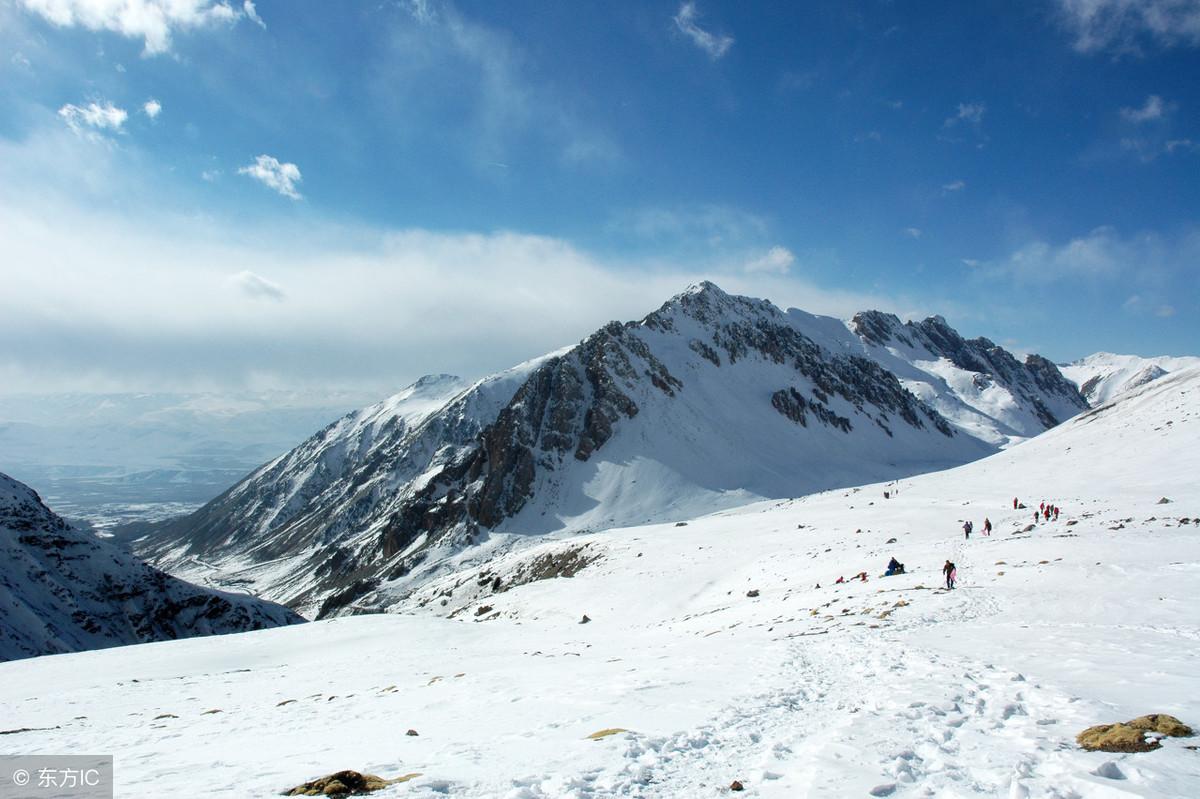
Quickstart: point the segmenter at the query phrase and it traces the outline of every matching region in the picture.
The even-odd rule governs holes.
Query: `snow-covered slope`
[[[1062,374],[1079,386],[1082,394],[1091,404],[1096,405],[1106,402],[1126,391],[1141,386],[1166,374],[1183,369],[1200,367],[1200,357],[1174,357],[1170,356],[1144,357],[1100,352],[1058,367]]]
[[[249,597],[198,588],[150,567],[111,544],[74,529],[44,505],[34,490],[0,473],[0,661],[34,656],[152,641],[253,630],[304,621],[284,607]]]
[[[573,535],[494,535],[479,548],[459,554],[458,572],[398,600],[397,613],[336,619],[214,640],[179,641],[0,665],[0,704],[5,710],[10,752],[110,751],[117,754],[120,797],[194,794],[198,773],[212,797],[266,798],[316,776],[347,768],[410,779],[376,794],[383,798],[718,797],[737,779],[751,797],[1169,798],[1200,797],[1199,739],[1167,739],[1157,752],[1126,754],[1084,753],[1073,740],[1084,727],[1160,711],[1200,725],[1200,370],[1175,373],[991,457],[950,471],[731,509],[688,521]],[[1032,509],[1044,500],[1062,507],[1060,520],[1032,524]],[[946,558],[958,564],[959,589],[939,590]],[[962,521],[994,523],[993,535],[963,538]],[[905,576],[878,576],[892,555],[908,565]]]
[[[728,295],[709,282],[688,289],[639,322],[609,324],[579,344],[466,387],[446,377],[424,381],[391,400],[347,417],[263,468],[191,516],[137,542],[138,552],[173,573],[222,585],[251,584],[257,592],[312,615],[324,616],[380,606],[376,592],[383,584],[439,567],[447,556],[480,543],[491,532],[548,533],[684,518],[761,498],[778,497],[930,471],[983,457],[1011,435],[1035,433],[1086,404],[1050,363],[1032,359],[1024,367],[998,348],[965,341],[935,319],[914,345],[900,326],[890,335],[909,341],[908,350],[884,349],[879,324],[893,319],[876,314],[870,337],[834,319],[783,311],[766,301]],[[985,382],[994,389],[995,416],[972,408],[970,424],[955,428],[930,402],[964,415],[966,389]],[[973,365],[996,373],[964,378]]]

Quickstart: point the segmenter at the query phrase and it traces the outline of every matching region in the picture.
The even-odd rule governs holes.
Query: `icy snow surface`
[[[533,538],[497,536],[458,572],[411,595],[395,614],[341,618],[299,627],[40,658],[0,665],[0,727],[33,729],[3,738],[9,753],[115,753],[119,796],[266,797],[320,775],[349,767],[390,777],[419,771],[421,776],[374,795],[385,797],[726,797],[734,779],[758,797],[1200,797],[1200,739],[1168,739],[1160,751],[1127,755],[1082,752],[1073,739],[1084,727],[1164,711],[1200,727],[1200,372],[1175,372],[1002,453],[947,472],[722,511],[686,523]],[[533,558],[580,548],[597,559],[573,577],[518,584]],[[1028,527],[1041,500],[1061,506],[1060,520]],[[949,557],[958,565],[959,589],[940,590],[942,563]],[[906,576],[879,577],[892,555],[908,565]],[[977,534],[964,541],[961,524],[973,519]],[[593,740],[588,735],[611,727],[627,730]],[[984,516],[996,527],[990,538],[981,535]]]

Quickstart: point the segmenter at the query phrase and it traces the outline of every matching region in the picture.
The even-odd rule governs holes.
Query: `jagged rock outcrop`
[[[120,645],[252,630],[303,622],[298,615],[284,607],[248,596],[214,591],[189,584],[149,566],[111,544],[76,529],[47,508],[32,489],[0,473],[0,661]]]
[[[1052,362],[1036,354],[1029,354],[1023,362],[987,338],[964,339],[938,315],[919,322],[902,323],[897,316],[877,311],[856,314],[848,325],[868,347],[882,353],[876,356],[887,364],[888,358],[881,352],[902,353],[898,360],[910,365],[916,360],[944,360],[953,369],[970,375],[971,392],[934,391],[947,402],[933,404],[946,416],[961,417],[951,406],[957,402],[978,413],[991,417],[1000,423],[1001,432],[1013,436],[1035,435],[1088,408],[1088,404],[1075,385],[1063,375]],[[945,382],[950,375],[927,372],[921,376],[911,375],[911,370],[897,369],[903,374],[925,381],[941,379]]]

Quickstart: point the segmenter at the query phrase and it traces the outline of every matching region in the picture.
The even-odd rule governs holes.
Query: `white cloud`
[[[1164,305],[1170,294],[1168,287],[1173,276],[1193,275],[1196,263],[1200,263],[1200,230],[1192,228],[1170,236],[1149,232],[1124,237],[1112,226],[1103,226],[1061,243],[1034,240],[1020,247],[1005,259],[988,265],[991,275],[1030,284],[1074,281],[1093,286],[1105,283],[1135,286],[1139,290],[1125,304],[1130,308],[1137,305],[1145,309]]]
[[[713,34],[701,28],[697,23],[698,13],[694,2],[688,1],[682,4],[673,19],[678,29],[713,60],[719,59],[725,55],[734,43],[733,37],[723,34]]]
[[[423,24],[427,24],[433,22],[436,18],[436,14],[430,6],[428,0],[408,0],[402,3],[408,10],[414,19]]]
[[[1127,121],[1138,124],[1162,119],[1168,110],[1161,97],[1157,95],[1149,95],[1142,107],[1138,108],[1123,107],[1120,111],[1121,116]]]
[[[66,104],[58,110],[58,116],[63,119],[72,130],[79,132],[86,126],[101,131],[108,130],[119,132],[127,119],[128,113],[110,102],[98,103],[94,101],[85,106],[79,106],[72,104]]]
[[[29,59],[21,52],[17,51],[11,56],[10,61],[11,64],[20,69],[26,71],[32,71],[32,65]]]
[[[21,5],[59,27],[81,27],[94,31],[105,31],[144,41],[144,55],[155,55],[169,51],[173,33],[235,22],[245,16],[262,24],[252,2],[246,2],[240,12],[223,0],[19,0]]]
[[[258,14],[255,4],[252,0],[244,0],[243,5],[243,12],[245,16],[260,27],[265,30],[267,26],[263,20]]]
[[[743,268],[746,273],[772,273],[782,275],[786,274],[790,271],[790,267],[795,261],[795,255],[788,249],[778,245],[772,247],[764,254],[746,263]]]
[[[227,282],[246,296],[252,299],[261,300],[282,301],[285,297],[285,293],[280,285],[248,270],[244,270],[229,277]]]
[[[143,111],[149,118],[154,119],[161,113],[162,107],[160,102],[155,99],[151,98],[143,104]]]
[[[238,169],[238,174],[246,175],[262,183],[282,195],[295,200],[301,199],[302,195],[296,190],[296,184],[303,180],[299,168],[293,163],[281,162],[274,157],[264,154],[257,156],[254,163]]]
[[[951,193],[963,190],[966,186],[966,182],[960,179],[943,184],[941,188],[942,188],[943,193]]]
[[[923,231],[921,229],[914,227],[909,227],[904,229],[904,234],[913,239],[920,239]]]
[[[970,258],[962,258],[961,262],[966,266],[973,269],[978,267],[982,264],[979,260]]]
[[[944,127],[952,127],[961,123],[977,126],[981,124],[984,115],[986,111],[986,105],[982,102],[976,102],[972,103],[958,103],[956,113],[949,117],[944,122]]]
[[[611,232],[655,241],[692,239],[708,246],[736,245],[755,242],[765,237],[769,228],[768,221],[761,216],[736,208],[715,203],[670,207],[645,207],[617,214],[607,226]]]
[[[1086,53],[1107,50],[1123,53],[1139,51],[1141,42],[1148,41],[1162,47],[1181,45],[1200,46],[1200,0],[1057,0],[1061,22],[1074,37],[1074,49]]]
[[[220,169],[211,169],[201,171],[201,178],[207,182],[216,182],[220,177],[222,173]]]
[[[1161,318],[1168,318],[1174,316],[1177,310],[1171,305],[1163,305],[1156,308],[1155,315]]]

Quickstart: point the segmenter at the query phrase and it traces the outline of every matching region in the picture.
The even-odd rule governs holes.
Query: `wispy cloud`
[[[717,60],[723,57],[727,53],[734,43],[733,37],[725,34],[715,34],[705,30],[699,26],[698,21],[699,16],[695,3],[689,0],[681,5],[673,19],[678,29],[713,60]]]
[[[962,191],[966,186],[966,181],[959,179],[943,184],[941,187],[943,194],[947,194]]]
[[[282,301],[285,297],[285,293],[280,285],[249,270],[245,270],[228,277],[228,283],[249,298],[259,300]]]
[[[438,147],[459,145],[468,161],[493,173],[492,164],[499,162],[521,168],[515,152],[536,141],[540,160],[547,152],[558,165],[575,169],[620,164],[623,150],[607,131],[607,123],[596,123],[577,110],[577,98],[568,97],[548,83],[534,77],[540,70],[521,40],[507,30],[470,18],[449,4],[434,6],[420,0],[400,4],[390,31],[389,45],[381,54],[372,88],[380,109],[392,112],[397,136],[420,135],[411,121],[419,117],[425,126],[438,130]]]
[[[158,117],[162,110],[162,106],[160,102],[155,99],[151,98],[143,104],[143,111],[148,118],[153,119]]]
[[[982,102],[958,103],[955,113],[948,117],[943,123],[944,127],[953,127],[960,124],[980,125],[986,112],[986,105]]]
[[[1131,123],[1138,124],[1162,119],[1168,111],[1168,106],[1159,95],[1149,95],[1143,105],[1139,108],[1124,107],[1119,110],[1122,118]]]
[[[240,12],[224,0],[19,0],[20,5],[59,27],[81,27],[94,31],[105,31],[144,41],[144,55],[156,55],[170,51],[173,33],[233,23],[245,16],[262,25],[253,3],[246,0]]]
[[[923,231],[921,229],[914,227],[908,227],[903,230],[904,234],[910,238],[915,239],[920,239],[922,235]]]
[[[789,273],[791,265],[795,262],[795,255],[785,247],[776,245],[772,247],[764,254],[747,262],[742,269],[748,274],[760,273],[771,273],[783,275]]]
[[[62,106],[57,113],[77,134],[87,128],[91,128],[95,130],[119,132],[128,118],[128,113],[110,102],[98,103],[94,101],[84,106],[69,104]]]
[[[243,5],[243,12],[246,17],[264,30],[267,28],[265,21],[258,15],[255,3],[250,0],[244,0]]]
[[[1200,0],[1057,0],[1060,22],[1074,38],[1074,47],[1078,52],[1089,53],[1106,50],[1120,53],[1137,53],[1145,42],[1162,47],[1200,46]]]
[[[616,214],[608,226],[611,232],[657,241],[668,240],[693,240],[708,246],[735,245],[758,241],[765,237],[769,229],[768,221],[760,215],[729,206],[716,204],[699,204],[669,207],[644,207]]]
[[[1115,227],[1103,226],[1062,242],[1035,239],[1019,247],[1004,259],[984,263],[984,271],[990,277],[1020,284],[1077,286],[1091,291],[1105,285],[1111,288],[1126,286],[1134,292],[1126,304],[1126,310],[1135,310],[1149,314],[1171,305],[1173,283],[1183,276],[1194,274],[1195,263],[1200,263],[1200,230],[1193,228],[1169,234],[1150,231],[1124,236]]]
[[[293,163],[281,162],[273,156],[264,155],[257,156],[254,163],[238,169],[238,174],[246,175],[260,182],[282,195],[298,201],[302,196],[296,188],[296,184],[302,181],[300,169]]]

